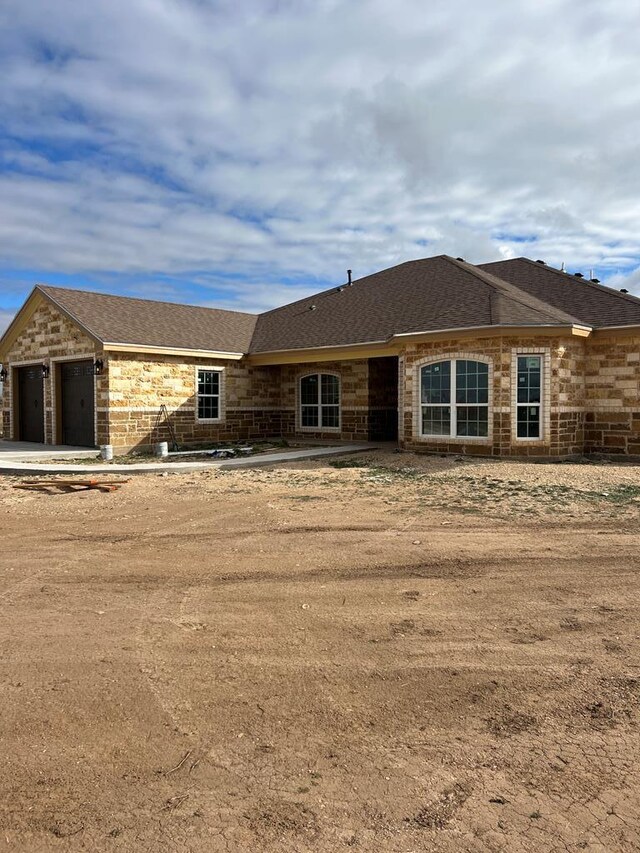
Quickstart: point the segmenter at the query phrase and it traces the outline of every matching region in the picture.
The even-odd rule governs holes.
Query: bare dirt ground
[[[133,477],[119,492],[50,495],[14,490],[15,478],[0,478],[0,850],[23,851],[341,851],[537,851],[636,851],[640,849],[640,560],[639,555],[640,467],[620,465],[538,465],[373,454],[265,469]]]

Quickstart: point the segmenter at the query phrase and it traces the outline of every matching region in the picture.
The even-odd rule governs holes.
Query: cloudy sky
[[[347,267],[357,276],[406,260],[446,252],[476,262],[521,255],[541,258],[640,292],[640,1],[630,0],[328,0],[3,0],[0,9],[0,325],[5,324],[37,280],[120,293],[259,311],[344,280]]]

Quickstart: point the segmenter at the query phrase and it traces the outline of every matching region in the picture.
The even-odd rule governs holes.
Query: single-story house
[[[640,454],[640,299],[526,258],[475,265],[445,255],[413,261],[361,278],[259,315],[107,295],[37,284],[0,341],[3,385],[3,431],[5,438],[77,446],[112,445],[119,450],[141,449],[168,438],[167,416],[181,445],[299,436],[320,440],[393,440],[406,449],[506,456],[562,456],[592,452]]]

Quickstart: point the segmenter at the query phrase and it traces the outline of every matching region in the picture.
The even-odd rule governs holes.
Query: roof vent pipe
[[[350,269],[347,270],[348,280],[348,285],[350,286],[353,284],[352,279],[352,270]]]

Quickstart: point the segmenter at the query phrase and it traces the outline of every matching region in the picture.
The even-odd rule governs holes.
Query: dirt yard
[[[0,851],[256,851],[495,852],[638,851],[640,847],[640,535],[640,467],[607,464],[543,465],[373,454],[271,469],[135,476],[118,492],[48,495],[13,489],[17,478],[0,478]]]

